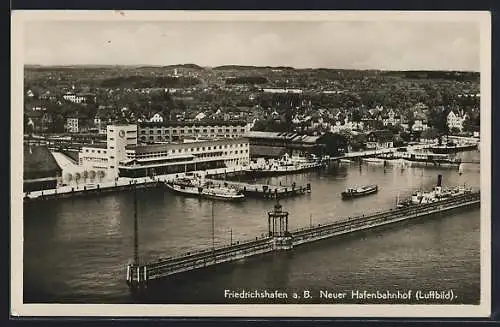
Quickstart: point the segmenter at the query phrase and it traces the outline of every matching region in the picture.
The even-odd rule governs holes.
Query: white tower
[[[137,145],[137,125],[126,124],[107,125],[107,141],[108,163],[108,170],[109,168],[108,176],[114,178],[118,177],[119,169],[118,169],[120,161],[123,161],[127,159],[126,147],[133,145],[133,146]]]

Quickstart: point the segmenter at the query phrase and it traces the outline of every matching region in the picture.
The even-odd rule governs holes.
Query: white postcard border
[[[35,11],[13,11],[11,18],[12,89],[11,126],[11,303],[11,314],[17,316],[89,316],[130,317],[134,316],[191,317],[197,316],[214,317],[424,317],[486,317],[490,315],[491,304],[491,122],[491,17],[488,11],[452,12],[427,11],[423,12],[356,11],[331,12],[267,11],[251,12],[217,11]],[[471,21],[480,23],[481,40],[480,44],[481,74],[480,78],[481,100],[481,168],[481,301],[480,305],[345,305],[338,304],[326,305],[301,304],[297,305],[152,305],[128,304],[23,304],[23,202],[22,197],[23,135],[22,131],[23,121],[23,24],[34,20],[57,20],[146,21],[186,20],[211,21],[231,20],[264,21],[309,21],[313,20],[358,21],[388,20],[397,21]]]

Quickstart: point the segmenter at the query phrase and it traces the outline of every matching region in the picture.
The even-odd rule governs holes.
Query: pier
[[[243,242],[237,242],[227,246],[214,247],[169,258],[162,258],[152,262],[142,262],[136,255],[133,263],[128,265],[126,269],[126,281],[132,291],[147,287],[149,282],[173,275],[230,262],[267,253],[293,250],[294,247],[320,240],[397,223],[444,213],[452,210],[480,205],[480,192],[467,193],[437,202],[387,210],[371,214],[345,218],[327,224],[311,226],[293,231],[288,230],[289,213],[282,210],[282,206],[278,202],[275,206],[273,211],[268,212],[268,232],[266,236]],[[138,253],[136,241],[134,253]]]
[[[97,195],[105,193],[124,191],[131,190],[135,187],[140,188],[157,188],[164,187],[164,183],[159,179],[147,178],[140,179],[142,180],[122,179],[117,181],[94,184],[88,184],[68,186],[61,187],[54,189],[41,190],[39,191],[25,192],[23,198],[24,202],[70,198]]]
[[[311,184],[309,183],[305,185],[297,185],[294,183],[285,186],[279,185],[254,184],[242,182],[230,181],[223,180],[207,179],[206,181],[219,186],[229,186],[234,188],[242,192],[245,196],[250,197],[269,199],[273,199],[298,196],[306,194],[311,192]]]
[[[24,202],[43,200],[49,200],[78,197],[91,196],[97,194],[132,190],[134,185],[138,188],[157,188],[164,187],[165,182],[176,178],[185,177],[188,173],[176,173],[178,174],[158,175],[153,177],[131,178],[119,178],[114,181],[107,181],[95,183],[83,183],[79,185],[72,185],[62,186],[55,189],[51,189],[36,191],[24,192],[23,196]],[[247,196],[267,199],[271,199],[297,196],[306,194],[311,192],[311,187],[310,183],[303,185],[297,185],[294,183],[290,185],[275,185],[253,184],[242,182],[225,180],[225,178],[233,177],[239,174],[244,174],[245,167],[241,167],[223,168],[200,171],[188,172],[193,175],[205,176],[206,180],[211,182],[217,185],[225,183],[241,191]]]

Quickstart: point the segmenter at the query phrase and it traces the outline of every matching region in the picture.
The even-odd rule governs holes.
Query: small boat
[[[348,188],[344,191],[341,193],[342,199],[348,199],[352,198],[357,197],[373,194],[377,192],[378,192],[378,186],[373,184],[372,185],[368,185],[359,187],[352,187]]]
[[[349,164],[353,162],[352,160],[346,159],[341,159],[339,160],[341,164],[342,163]]]
[[[245,171],[255,177],[260,176],[273,176],[291,174],[305,172],[320,169],[325,167],[325,161],[319,159],[314,155],[310,155],[306,157],[289,156],[288,154],[284,154],[279,160],[258,160]]]
[[[245,197],[245,195],[239,191],[235,189],[227,187],[220,187],[203,182],[196,179],[190,178],[180,178],[172,181],[165,182],[165,186],[172,191],[182,194],[187,195],[210,199],[219,200],[232,201],[243,200]]]
[[[226,187],[219,187],[215,188],[209,188],[204,191],[202,191],[202,196],[206,198],[217,200],[223,200],[230,201],[241,200],[245,198],[244,194],[232,188]]]
[[[383,165],[385,161],[384,159],[376,158],[363,158],[362,160],[367,163],[369,164],[378,165]]]

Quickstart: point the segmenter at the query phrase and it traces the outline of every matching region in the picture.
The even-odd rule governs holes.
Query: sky
[[[57,65],[91,64],[98,65],[163,65],[192,63],[204,66],[230,65],[289,66],[300,68],[378,69],[389,70],[461,70],[480,71],[479,54],[480,37],[479,24],[474,22],[408,21],[263,21],[177,21],[150,22],[132,21],[74,21],[31,21],[24,25],[24,64]]]

